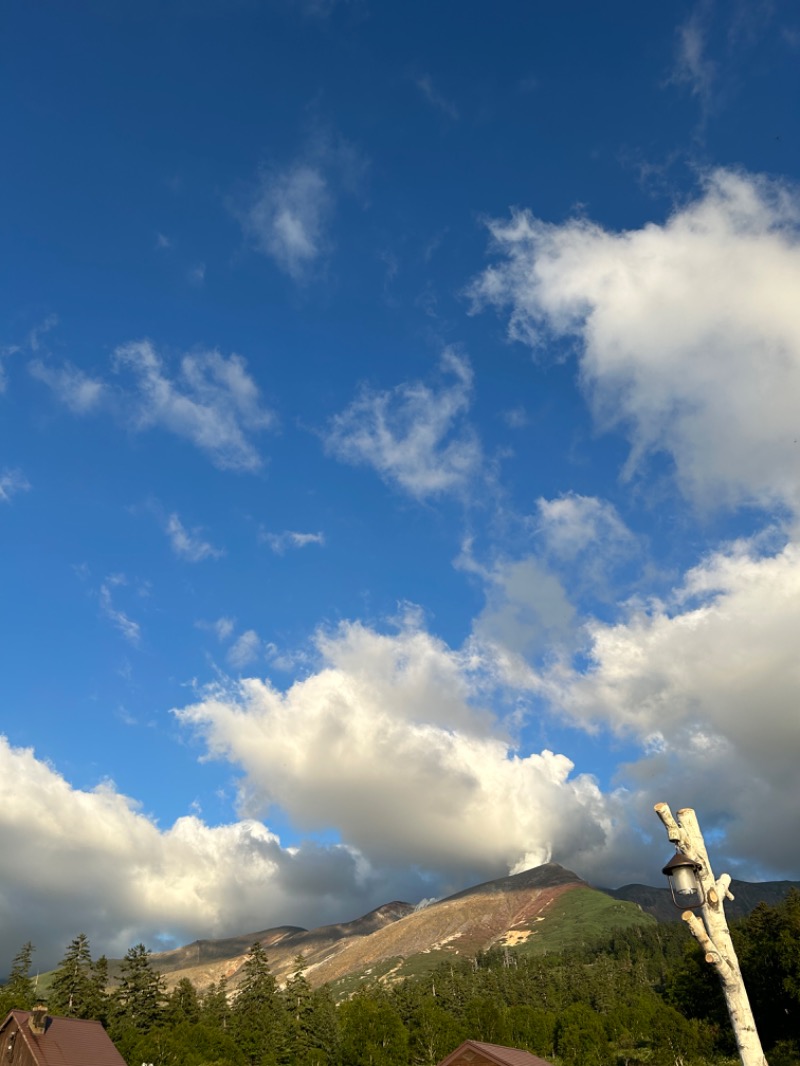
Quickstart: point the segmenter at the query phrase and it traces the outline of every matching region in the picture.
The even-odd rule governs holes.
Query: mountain
[[[614,927],[651,923],[655,920],[633,903],[615,900],[588,885],[572,872],[552,863],[531,870],[478,885],[419,909],[401,901],[388,904],[352,922],[309,930],[286,926],[222,940],[204,940],[152,957],[153,965],[166,975],[169,987],[186,976],[200,989],[225,976],[234,988],[248,948],[257,939],[265,946],[274,975],[282,982],[294,971],[294,959],[302,953],[307,963],[306,973],[313,986],[331,982],[338,995],[345,995],[365,979],[391,980],[426,971],[452,956],[470,957],[494,947],[537,952],[560,950]]]
[[[773,906],[782,901],[793,887],[800,890],[800,882],[787,880],[770,882],[754,883],[732,880],[730,888],[734,900],[725,902],[725,912],[729,920],[746,917],[761,902]],[[652,915],[658,920],[667,922],[680,920],[681,911],[673,904],[669,888],[657,888],[636,884],[631,884],[615,890],[601,889],[607,894],[617,900],[635,903],[646,913]]]
[[[200,990],[224,977],[235,990],[249,948],[257,939],[266,950],[273,973],[281,983],[295,971],[295,958],[302,953],[307,965],[306,974],[313,986],[330,983],[336,996],[346,996],[366,980],[392,981],[428,972],[448,957],[471,957],[491,949],[525,953],[557,952],[600,937],[614,929],[680,919],[668,889],[632,884],[616,890],[595,889],[571,871],[553,863],[480,884],[420,908],[395,900],[355,920],[308,930],[292,924],[219,940],[200,940],[180,948],[151,956],[154,967],[165,975],[168,988],[186,976]],[[800,883],[787,881],[756,884],[734,881],[731,887],[736,900],[725,905],[731,918],[748,914],[759,902],[775,904]],[[112,978],[119,973],[120,960],[109,964]]]

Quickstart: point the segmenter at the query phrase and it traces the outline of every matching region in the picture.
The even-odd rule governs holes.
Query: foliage
[[[129,949],[122,964],[120,982],[112,997],[110,1016],[112,1037],[129,1045],[136,1042],[137,1037],[147,1033],[161,1021],[164,1008],[164,984],[162,975],[153,969],[150,960],[151,952],[141,943]]]
[[[69,944],[62,961],[51,977],[48,999],[48,1006],[53,1013],[68,1017],[105,1019],[107,1012],[107,1001],[106,988],[108,981],[108,967],[106,957],[101,957],[96,964],[92,961],[88,937],[82,932]]]
[[[8,982],[0,990],[0,1016],[4,1017],[7,1012],[12,1009],[29,1009],[33,1006],[36,994],[35,983],[30,975],[33,954],[35,949],[32,943],[28,940],[13,959]]]

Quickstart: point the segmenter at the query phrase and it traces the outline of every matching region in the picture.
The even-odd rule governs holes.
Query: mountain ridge
[[[597,888],[557,863],[549,863],[475,885],[420,907],[398,900],[379,906],[359,918],[310,929],[291,924],[220,939],[200,939],[181,947],[152,955],[152,964],[164,974],[168,989],[186,976],[201,990],[224,978],[234,991],[241,976],[241,968],[254,941],[259,941],[267,952],[273,973],[281,984],[297,970],[296,958],[302,954],[311,985],[330,984],[338,996],[347,995],[366,980],[392,981],[428,971],[450,956],[471,957],[492,949],[541,953],[583,943],[616,928],[680,920],[667,889],[634,884],[615,889]],[[778,903],[798,881],[752,883],[734,881],[731,888],[736,899],[725,906],[732,919],[750,912],[759,902]],[[117,977],[121,962],[111,963],[111,974]]]

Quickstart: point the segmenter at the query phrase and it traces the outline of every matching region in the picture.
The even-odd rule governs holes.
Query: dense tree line
[[[389,987],[367,983],[337,1007],[328,988],[311,989],[302,957],[296,958],[293,976],[279,989],[261,943],[251,946],[235,994],[230,994],[224,980],[200,993],[184,978],[168,993],[143,944],[131,948],[110,991],[106,959],[92,960],[86,935],[73,939],[50,983],[48,1006],[54,1014],[101,1019],[130,1066],[319,1066],[432,1066],[467,1038],[523,1048],[563,1066],[720,1066],[737,1061],[727,1016],[716,977],[683,925],[623,930],[604,941],[560,954],[538,956],[497,950],[470,960],[453,959],[426,976]],[[760,1032],[772,1066],[800,1063],[800,893],[794,892],[776,908],[762,905],[732,929]],[[9,981],[0,990],[0,1010],[31,1006],[37,991],[30,975],[33,947],[26,943],[13,961]]]

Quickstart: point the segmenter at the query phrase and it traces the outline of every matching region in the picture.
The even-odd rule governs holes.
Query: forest
[[[109,983],[107,960],[92,958],[88,938],[80,933],[70,944],[50,983],[47,1004],[51,1014],[101,1020],[129,1066],[420,1066],[433,1066],[467,1038],[523,1048],[560,1066],[722,1066],[739,1062],[716,976],[682,923],[624,930],[575,950],[543,955],[496,950],[472,959],[454,959],[426,975],[388,987],[367,982],[348,998],[337,1004],[329,987],[312,988],[299,955],[293,976],[279,988],[261,943],[252,944],[233,995],[223,980],[199,993],[186,978],[166,993],[164,977],[154,968],[149,952],[141,943],[128,950],[118,980]],[[748,917],[732,925],[732,934],[770,1066],[800,1064],[800,892],[794,890],[777,906],[759,905]],[[34,946],[27,942],[13,960],[9,981],[0,988],[0,1018],[13,1008],[30,1009],[38,992],[31,974]]]

